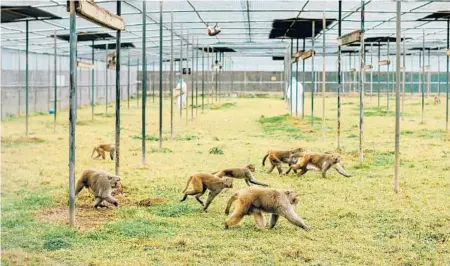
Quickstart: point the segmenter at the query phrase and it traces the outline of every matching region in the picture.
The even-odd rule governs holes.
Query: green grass
[[[221,155],[225,154],[224,153],[223,149],[224,148],[215,146],[211,148],[210,147],[209,154]]]
[[[298,147],[321,152],[336,151],[336,143],[335,98],[326,98],[326,131],[322,137],[320,117],[314,117],[314,129],[310,124],[310,116],[295,118],[289,116],[285,102],[277,98],[234,99],[236,106],[215,111],[207,110],[186,124],[186,117],[174,116],[174,138],[169,138],[170,106],[166,98],[163,107],[163,149],[158,149],[158,106],[149,102],[148,113],[147,130],[153,141],[147,142],[146,165],[142,165],[141,150],[141,109],[131,102],[130,109],[123,108],[120,168],[120,173],[125,193],[117,196],[119,208],[96,210],[90,208],[93,198],[85,188],[76,199],[76,228],[68,225],[67,111],[59,111],[55,135],[53,131],[53,117],[45,115],[30,118],[30,133],[37,140],[25,140],[23,118],[2,122],[1,221],[2,265],[264,265],[450,265],[450,212],[449,205],[450,135],[446,132],[442,105],[427,105],[424,125],[420,124],[421,106],[412,104],[418,99],[406,99],[405,110],[412,119],[401,120],[400,155],[400,194],[393,191],[394,157],[394,118],[388,115],[371,116],[365,120],[364,137],[364,162],[360,163],[358,157],[359,136],[357,107],[359,98],[343,97],[341,133],[342,165],[353,177],[345,179],[332,168],[323,179],[319,172],[309,171],[303,176],[270,174],[261,166],[261,160],[268,149],[287,149]],[[239,167],[251,163],[257,165],[255,177],[273,188],[293,189],[299,192],[299,203],[294,209],[312,229],[307,233],[281,218],[274,229],[256,230],[252,217],[245,217],[239,225],[228,230],[222,229],[226,218],[224,210],[228,200],[238,189],[248,187],[243,180],[235,179],[232,188],[223,190],[214,200],[205,214],[193,196],[181,203],[182,192],[190,175],[196,172],[211,173],[225,167]],[[114,173],[114,161],[92,160],[90,156],[93,144],[114,139],[114,115],[110,116],[95,116],[95,123],[77,126],[75,177],[79,177],[84,169],[93,167]],[[78,110],[78,121],[91,121],[90,107]],[[372,111],[378,103],[365,97],[367,111]],[[321,116],[321,98],[315,102],[315,115]],[[306,100],[305,110],[310,111],[310,101]],[[147,206],[137,204],[147,200],[152,203]],[[214,152],[222,155],[209,154],[209,149],[215,147]]]

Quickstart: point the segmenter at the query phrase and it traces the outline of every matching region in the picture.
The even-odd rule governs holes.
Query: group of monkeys
[[[255,179],[251,172],[255,172],[255,165],[251,164],[241,168],[232,168],[222,169],[213,173],[196,173],[190,176],[183,192],[182,202],[186,200],[188,196],[194,196],[205,212],[215,197],[224,189],[233,187],[233,178],[244,179],[248,187],[235,192],[228,201],[225,212],[229,216],[225,223],[225,229],[237,224],[247,215],[253,216],[256,225],[260,230],[266,226],[263,212],[272,214],[268,228],[274,228],[280,216],[284,217],[291,223],[307,231],[310,229],[296,213],[294,207],[299,202],[297,191],[270,188],[265,184]],[[271,165],[267,173],[271,173],[276,167],[280,175],[283,173],[282,164],[286,164],[290,167],[284,174],[288,174],[292,169],[299,177],[309,170],[321,171],[323,178],[332,166],[343,176],[350,177],[341,165],[341,155],[334,153],[328,153],[308,152],[301,148],[290,150],[269,150],[263,158],[262,165],[264,166],[267,158]],[[107,172],[94,169],[87,169],[82,174],[76,185],[75,197],[86,186],[95,197],[92,208],[107,207],[102,203],[106,201],[118,207],[118,202],[111,194],[113,189],[120,187],[120,178]],[[97,157],[105,158],[105,153],[109,151],[112,161],[114,157],[114,146],[110,144],[101,144],[94,147],[91,157],[97,152]],[[200,197],[208,190],[208,197],[205,204]],[[230,208],[234,202],[235,207],[230,216]]]

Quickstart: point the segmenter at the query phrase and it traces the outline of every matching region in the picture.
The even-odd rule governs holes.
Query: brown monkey
[[[118,207],[118,203],[116,199],[111,196],[112,188],[117,188],[120,184],[120,178],[117,176],[104,171],[93,169],[88,169],[83,172],[76,185],[75,196],[79,195],[78,194],[84,187],[89,188],[90,192],[96,197],[92,205],[93,208],[105,206],[101,204],[104,200]]]
[[[105,152],[109,152],[111,160],[114,160],[115,154],[115,146],[112,144],[100,144],[96,146],[95,146],[92,153],[91,158],[92,158],[95,152],[97,152],[97,156],[93,159],[100,157],[100,155],[103,159],[104,161],[105,157]]]
[[[434,98],[434,105],[442,103],[441,102],[440,97],[436,96]]]
[[[207,31],[209,36],[214,36],[220,33],[221,31],[219,25],[218,27],[218,23],[215,23],[217,24],[213,27],[211,27],[208,23],[207,26]]]
[[[186,188],[183,191],[184,195],[181,202],[186,200],[188,195],[195,196],[196,200],[203,206],[203,211],[207,212],[206,211],[208,207],[211,203],[214,198],[225,188],[233,188],[233,179],[229,177],[222,178],[212,175],[208,173],[197,173],[190,176],[187,182]],[[208,197],[205,205],[200,198],[205,192],[208,188],[209,192]],[[191,183],[193,189],[186,191]]]
[[[309,152],[303,152],[301,157],[298,163],[289,167],[296,170],[301,170],[298,172],[298,176],[305,174],[309,170],[322,171],[322,177],[325,178],[326,176],[326,172],[333,166],[335,166],[335,169],[342,175],[346,177],[351,177],[351,175],[346,172],[343,168],[340,163],[341,159],[340,155],[336,153],[325,154],[321,153]]]
[[[219,177],[223,177],[224,176],[236,178],[240,179],[244,179],[247,185],[249,186],[253,184],[264,186],[269,186],[266,184],[262,183],[258,181],[253,177],[252,172],[255,172],[255,165],[251,164],[241,168],[229,168],[220,170],[216,172],[212,173],[213,174]]]
[[[239,223],[245,215],[252,215],[258,228],[261,229],[265,227],[265,220],[262,212],[272,213],[269,227],[273,228],[277,223],[279,216],[283,216],[291,223],[302,228],[307,231],[311,229],[307,226],[304,222],[295,212],[294,207],[298,202],[298,193],[292,190],[287,190],[264,188],[253,186],[238,190],[229,200],[224,214],[229,214],[230,208],[233,202],[236,201],[235,208],[232,214],[228,218],[225,223],[225,229],[227,229],[231,226]]]
[[[296,158],[298,158],[297,154],[304,151],[305,150],[301,148],[297,148],[293,150],[279,150],[277,151],[273,150],[269,150],[264,157],[262,163],[263,166],[265,166],[265,162],[266,158],[268,158],[271,164],[271,168],[267,171],[267,173],[271,173],[274,169],[276,166],[279,173],[280,174],[282,174],[282,171],[281,164],[284,163],[288,164],[290,166],[296,163]]]

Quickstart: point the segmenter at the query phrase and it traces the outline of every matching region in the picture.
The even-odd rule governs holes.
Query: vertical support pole
[[[440,65],[441,47],[439,47],[438,52],[437,60],[438,70],[437,69],[438,73],[438,81],[437,79],[438,85],[438,97],[440,98],[441,87],[440,84],[441,86],[440,77],[441,73],[440,69]]]
[[[427,99],[430,95],[431,85],[431,72],[429,68],[427,71]],[[428,66],[430,66],[431,68],[430,61],[430,55],[431,51],[432,50],[428,49]]]
[[[378,109],[380,109],[380,63],[379,65],[381,54],[381,45],[379,41],[378,43],[378,63],[377,61],[378,67],[378,72],[377,79],[378,91],[377,89],[378,95]]]
[[[171,55],[170,60],[170,83],[169,87],[170,91],[170,136],[172,140],[173,138],[173,100],[174,70],[174,58],[173,54],[174,50],[174,42],[173,44],[174,38],[173,18],[173,14],[171,11],[170,15],[171,19],[171,29],[170,50]]]
[[[139,107],[139,88],[138,84],[139,76],[138,78],[139,69],[139,65],[140,65],[139,61],[139,57],[137,58],[136,73],[136,97],[137,107]],[[142,83],[141,86],[142,87]],[[140,89],[142,90],[142,88]],[[141,74],[142,76],[142,73]]]
[[[405,41],[406,39],[404,35],[403,40],[403,62],[402,83],[402,99],[401,114],[403,120],[404,118],[404,107],[405,95],[406,71],[406,46]],[[401,24],[400,25],[401,27]]]
[[[218,62],[218,55],[216,51],[215,55],[214,70],[215,68],[215,100],[217,103],[218,99],[218,72],[217,65],[215,63]],[[214,47],[212,48],[213,50],[213,54],[214,52]]]
[[[189,31],[187,31],[186,42],[186,69],[187,73],[186,74],[188,77],[189,63],[188,61],[189,57]],[[188,85],[187,87],[188,82],[186,82],[186,87],[187,85],[186,92],[186,126],[188,123],[188,101],[189,99],[188,94],[189,90]]]
[[[76,79],[77,67],[76,56],[77,44],[76,25],[75,4],[74,0],[71,0],[70,3],[70,80],[69,103],[69,220],[71,227],[75,226],[75,142],[76,112],[76,89]],[[27,37],[28,35],[28,20],[27,22]],[[28,37],[27,39],[27,48],[28,46]]]
[[[399,193],[399,170],[400,160],[399,156],[400,134],[400,122],[399,118],[400,108],[400,55],[399,51],[401,50],[400,46],[401,34],[401,1],[397,0],[396,3],[396,63],[396,107],[395,130],[395,160],[394,183],[394,188],[395,192]]]
[[[105,44],[105,79],[105,114],[109,113],[108,112],[108,90],[109,92],[108,84],[108,44]]]
[[[205,86],[205,82],[204,77],[205,71],[204,58],[205,50],[204,52],[204,47],[202,47],[202,114],[204,111],[204,100],[205,94],[204,96],[205,92],[204,93]]]
[[[322,77],[322,136],[324,139],[325,135],[325,101],[326,81],[326,71],[325,73],[326,65],[326,45],[323,45],[323,64]],[[323,44],[327,43],[326,42],[325,40],[326,34],[326,20],[325,13],[323,13],[322,24],[322,30]]]
[[[211,76],[212,79],[212,73],[210,73],[209,69],[210,65],[209,56],[210,52],[210,48],[211,47],[207,46],[207,58],[206,63],[207,69],[206,67],[207,73],[207,78],[210,74]],[[212,86],[210,82],[209,83],[209,78],[208,78],[207,93],[210,96],[208,97],[207,98],[207,104],[210,104],[210,99],[212,103],[212,101],[211,97],[213,96],[209,93]]]
[[[179,79],[180,85],[180,92],[179,101],[180,99],[179,106],[179,111],[180,123],[182,118],[183,104],[183,100],[182,102],[183,96],[183,91],[182,87],[183,79],[183,25],[181,25],[180,28],[180,54],[179,69],[180,77],[179,75],[180,81]]]
[[[121,46],[121,31],[117,29],[116,34],[116,80],[115,85],[116,89],[115,114],[115,175],[119,176],[120,168],[120,113],[121,91],[120,66],[120,62],[121,56],[120,58]],[[119,17],[121,14],[121,1],[117,0],[116,5],[116,12]]]
[[[142,134],[142,164],[145,165],[146,163],[146,108],[147,86],[147,70],[146,47],[146,1],[143,1],[142,18],[142,75],[141,89],[142,99],[142,122],[141,126]]]
[[[196,112],[196,118],[198,115],[198,73],[199,65],[198,67],[199,52],[198,39],[197,37],[196,50],[196,68],[195,66],[196,72],[195,78],[196,92],[195,98]]]
[[[160,10],[159,37],[159,149],[162,149],[163,137],[162,138],[163,117],[162,112],[163,114],[163,83],[162,85],[163,79],[163,12],[163,1],[161,0],[160,3]]]
[[[447,77],[446,96],[446,129],[448,132],[449,110],[449,83],[450,75],[449,66],[449,62],[450,56],[447,55],[446,58],[446,67]],[[447,49],[450,49],[450,19],[448,19],[447,22]]]
[[[422,89],[422,104],[421,102],[422,108],[422,120],[421,122],[423,125],[424,121],[424,95],[425,83],[424,85],[425,79],[425,29],[423,29],[423,34],[422,51],[422,85],[421,83]]]
[[[302,119],[304,118],[305,110],[305,97],[306,83],[305,64],[305,60],[302,60],[302,85],[303,89],[302,94]],[[305,38],[303,38],[303,47],[302,49],[304,53],[305,51]]]
[[[128,54],[127,71],[127,100],[128,110],[130,107],[130,51],[128,48]]]
[[[410,77],[410,93],[412,97],[413,95],[413,85],[414,77],[413,73],[414,65],[414,57],[415,56],[411,55],[410,60],[411,60]]]
[[[153,60],[152,65],[152,72],[150,76],[151,77],[152,93],[152,103],[155,103],[155,85],[154,87],[155,83],[155,60]]]
[[[25,84],[26,90],[25,90],[26,114],[26,135],[28,138],[28,132],[29,132],[28,128],[29,118],[29,22],[27,19],[26,24],[26,52],[25,59],[26,57],[25,64]]]
[[[54,122],[53,132],[55,135],[56,131],[56,127],[57,111],[57,47],[56,34],[56,30],[54,33],[54,98],[54,102],[53,106],[54,110]],[[20,104],[19,106],[19,111],[20,109]],[[19,60],[20,62],[20,57]],[[20,93],[19,96],[20,98]]]
[[[359,94],[360,98],[359,117],[360,136],[359,147],[359,158],[361,164],[364,158],[364,152],[363,148],[364,140],[364,96],[365,72],[364,68],[365,62],[365,44],[364,40],[365,28],[365,0],[361,0],[361,36],[360,59],[360,73],[359,88],[360,86]]]
[[[372,67],[370,70],[370,102],[372,102],[373,86],[373,66],[374,68],[373,63],[373,43],[371,43],[371,48],[370,57],[371,63],[370,63]]]
[[[337,148],[339,152],[341,150],[340,139],[341,117],[341,87],[342,89],[341,80],[341,64],[342,66],[341,57],[341,46],[338,46],[338,75],[337,102]],[[342,36],[342,28],[341,24],[342,20],[342,0],[339,0],[338,5],[338,36]]]
[[[293,50],[293,39],[291,39],[290,53],[289,58],[290,71],[289,88],[290,94],[289,101],[289,105],[290,115],[292,116],[293,111],[292,113],[293,95],[293,87],[292,78],[293,66],[292,62]]]
[[[94,93],[95,87],[95,83],[94,85],[95,79],[95,63],[94,44],[94,40],[92,40],[92,42],[91,61],[93,65],[93,69],[91,71],[91,114],[92,120],[94,120],[95,96],[95,91]]]
[[[194,37],[192,37],[192,62],[191,66],[192,70],[191,71],[191,85],[192,89],[191,98],[191,120],[195,119],[194,118],[194,89],[195,85],[194,70],[195,64],[194,66],[195,60],[195,50],[196,48],[194,46]]]
[[[388,114],[389,110],[389,105],[390,81],[390,43],[388,39],[387,46],[387,57],[389,61],[389,64],[387,66],[387,83],[386,100],[386,111]]]
[[[315,76],[314,65],[315,53],[314,49],[315,39],[315,22],[313,19],[312,24],[312,47],[313,51],[311,69],[312,67],[312,76],[311,95],[311,126],[313,129],[314,123],[314,99],[315,81]]]
[[[421,93],[422,89],[422,77],[421,73],[422,69],[421,71],[422,63],[422,51],[419,51],[419,63],[418,80],[418,93]]]
[[[299,94],[298,87],[298,60],[296,60],[296,70],[295,74],[296,78],[296,82],[295,87],[296,87],[295,102],[295,114],[297,118],[298,116],[298,92]],[[296,52],[300,51],[299,50],[299,42],[297,37],[296,44]]]

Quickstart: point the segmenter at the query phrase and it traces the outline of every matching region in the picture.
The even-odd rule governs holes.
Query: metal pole
[[[160,35],[159,42],[159,149],[162,149],[162,144],[163,140],[162,136],[163,116],[162,117],[163,109],[162,111],[163,105],[163,70],[162,71],[163,65],[163,16],[162,12],[163,8],[163,1],[160,1],[160,16],[159,31]]]
[[[128,48],[128,62],[127,62],[128,64],[127,68],[128,72],[127,83],[127,100],[128,110],[130,107],[130,51]]]
[[[400,56],[399,52],[401,48],[400,49],[401,29],[401,0],[396,0],[396,9],[397,13],[396,18],[396,74],[396,107],[395,130],[395,160],[394,183],[394,188],[395,192],[399,193],[399,170],[400,160],[399,156],[400,134],[400,122],[399,118],[400,108]]]
[[[387,90],[386,94],[387,94],[386,98],[387,102],[387,106],[386,108],[387,114],[389,111],[389,102],[390,84],[390,59],[389,61],[390,53],[390,43],[388,38],[387,47],[387,56],[389,63],[387,66]]]
[[[305,84],[306,80],[305,65],[305,60],[302,60],[302,85],[303,89],[302,94],[302,118],[304,118],[305,110],[305,92],[306,88]],[[305,52],[305,38],[303,38],[303,52]]]
[[[174,50],[174,42],[173,44],[174,37],[173,18],[173,14],[171,11],[170,15],[171,19],[171,35],[170,46],[171,44],[170,50],[171,54],[170,61],[170,87],[169,85],[170,91],[170,132],[171,140],[173,137],[173,98],[174,68],[174,58],[173,54]]]
[[[152,66],[152,72],[150,78],[151,76],[152,92],[152,103],[155,103],[155,85],[154,87],[155,81],[155,62],[153,59]]]
[[[94,40],[92,40],[92,42],[91,61],[93,65],[93,69],[91,71],[91,114],[92,120],[94,120],[95,96],[94,89],[95,91],[95,76],[94,78],[95,72],[95,64],[94,45]]]
[[[338,46],[338,75],[337,102],[337,148],[339,152],[340,150],[340,138],[341,118],[341,90],[342,86],[341,81],[341,46]],[[339,0],[338,5],[339,5],[338,10],[338,36],[342,36],[342,28],[341,24],[342,20],[342,0]]]
[[[290,114],[292,117],[292,107],[293,99],[292,101],[293,93],[293,89],[292,76],[293,68],[291,58],[292,60],[293,52],[293,39],[291,39],[291,50],[289,58],[290,72],[290,78],[289,82],[290,86],[289,87],[290,93],[289,104]]]
[[[196,65],[195,69],[196,69],[195,81],[196,89],[196,93],[195,97],[196,99],[195,103],[196,107],[196,118],[198,115],[198,68],[199,70],[198,63],[199,52],[198,45],[198,39],[197,37],[196,50]]]
[[[183,99],[182,93],[183,93],[182,85],[183,81],[183,26],[181,23],[180,34],[180,59],[179,63],[180,83],[180,94],[179,98],[180,100],[179,107],[179,111],[180,123],[182,118],[183,103],[182,99]]]
[[[295,113],[297,118],[298,116],[298,60],[296,60],[296,74],[295,72],[296,80],[296,89],[295,108]],[[300,51],[299,50],[299,44],[298,39],[297,37],[296,44],[296,52]]]
[[[405,41],[406,39],[404,35],[403,40],[403,64],[402,87],[402,104],[401,111],[402,119],[404,119],[404,110],[405,92],[406,72],[406,48]]]
[[[378,67],[377,83],[378,87],[378,109],[380,109],[380,64],[379,64],[381,56],[381,49],[380,42],[378,42],[378,63],[377,61]]]
[[[70,225],[73,226],[75,225],[75,142],[76,112],[76,89],[76,75],[77,71],[76,62],[77,37],[76,32],[76,24],[75,5],[74,0],[71,0],[70,3],[70,80],[69,103],[69,217]],[[28,20],[27,22],[27,30],[28,28]],[[28,29],[27,34],[28,36]],[[27,44],[28,47],[28,41]]]
[[[138,79],[139,65],[140,65],[139,62],[139,58],[137,58],[136,73],[136,93],[137,107],[139,107],[139,89],[138,83],[139,77]]]
[[[54,123],[53,132],[55,135],[56,131],[56,127],[57,111],[57,49],[56,34],[56,30],[54,33],[54,106]],[[19,105],[19,109],[20,111],[20,107]],[[20,62],[20,57],[19,60]]]
[[[322,80],[322,107],[322,136],[325,137],[325,100],[326,82],[326,71],[325,73],[326,65],[325,61],[326,59],[326,45],[323,45],[323,61]],[[322,32],[323,38],[323,44],[327,43],[326,42],[325,40],[326,34],[326,20],[325,13],[323,13],[323,17],[322,22],[323,28]]]
[[[441,48],[440,50],[441,46],[440,48],[439,46],[437,59],[438,63],[438,82],[437,80],[438,84],[438,97],[440,98],[441,87],[439,86],[441,85],[440,82],[440,77],[441,73],[440,68],[440,58]]]
[[[314,97],[315,83],[315,79],[314,62],[315,54],[314,50],[315,30],[315,22],[313,19],[312,24],[312,49],[313,51],[311,69],[312,67],[312,76],[311,95],[311,127],[315,126],[314,125]]]
[[[425,40],[425,31],[423,28],[423,34],[422,51],[422,77],[423,77],[421,86],[422,88],[422,124],[424,123],[424,91],[425,83],[424,85],[425,77]]]
[[[26,93],[25,97],[26,107],[26,135],[28,138],[28,130],[29,110],[29,95],[28,97],[29,91],[29,22],[27,19],[26,24],[26,52],[25,75],[25,81]]]
[[[121,91],[120,68],[120,62],[121,40],[121,31],[117,29],[116,34],[116,91],[116,95],[115,107],[116,111],[115,118],[115,173],[118,177],[120,170],[120,113]],[[116,12],[119,17],[121,14],[121,1],[119,0],[116,3],[116,8],[117,8]]]
[[[431,74],[430,69],[428,69],[427,78],[427,99],[430,95],[431,85]],[[428,49],[428,66],[430,66],[431,68],[430,61],[430,55],[431,51],[432,50]],[[425,69],[424,70],[425,72]]]
[[[108,44],[105,44],[105,49],[106,55],[105,53],[106,58],[105,59],[105,84],[106,82],[105,89],[105,114],[109,113],[108,112],[108,78]]]
[[[363,162],[364,154],[363,146],[364,142],[364,112],[363,114],[364,106],[364,93],[365,73],[364,68],[365,62],[364,58],[365,50],[364,34],[365,32],[365,0],[361,0],[361,33],[360,68],[360,78],[359,82],[360,90],[360,101],[359,116],[360,120],[359,124],[360,128],[360,132],[359,153],[359,159],[361,164]],[[355,66],[356,68],[356,63]]]
[[[218,99],[218,71],[216,66],[214,62],[215,72],[215,100],[217,103]],[[218,56],[217,51],[215,55],[216,61],[218,61]],[[214,52],[214,47],[212,48],[213,50],[213,54]]]
[[[371,43],[371,47],[370,58],[371,62],[370,77],[370,102],[372,102],[373,86],[373,43]]]
[[[146,108],[147,86],[147,71],[146,48],[146,1],[143,1],[142,18],[142,61],[142,86],[141,90],[142,98],[142,122],[141,126],[142,134],[142,164],[145,165],[146,163]]]
[[[446,96],[446,129],[448,132],[449,110],[449,81],[450,77],[449,66],[449,60],[450,56],[447,55],[447,61],[446,65],[447,77]],[[448,19],[447,22],[447,49],[450,49],[450,19]]]
[[[191,85],[192,89],[191,98],[191,120],[195,119],[194,118],[194,89],[195,85],[194,70],[195,64],[194,66],[195,61],[195,57],[194,59],[195,54],[195,50],[196,48],[194,46],[194,37],[192,37],[192,63],[191,68],[192,66],[191,75]]]
[[[410,91],[412,97],[413,95],[413,85],[414,77],[413,73],[414,65],[414,57],[412,54],[410,58],[411,62],[410,77]]]
[[[202,47],[202,114],[204,111],[204,96],[205,82],[204,77],[205,71],[204,58],[205,50],[204,52],[204,47]]]
[[[186,73],[188,76],[189,66],[189,61],[188,63],[189,55],[189,31],[187,31],[186,42]],[[189,89],[187,86],[186,90],[186,126],[188,123],[188,101],[189,97],[188,96]],[[187,81],[186,84],[187,85]]]

